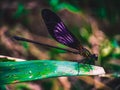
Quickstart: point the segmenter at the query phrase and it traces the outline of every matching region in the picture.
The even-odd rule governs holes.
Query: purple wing
[[[56,25],[54,30],[54,34],[57,40],[61,43],[62,43],[66,45],[69,43],[73,43],[74,41],[73,37],[72,37],[68,31],[66,29],[63,23],[64,22],[61,22]]]
[[[60,43],[61,43],[72,48],[77,49],[78,48],[80,44],[76,37],[69,31],[68,30],[62,21],[55,13],[48,9],[44,9],[43,11],[42,9],[42,16],[45,23],[50,34],[54,39]]]

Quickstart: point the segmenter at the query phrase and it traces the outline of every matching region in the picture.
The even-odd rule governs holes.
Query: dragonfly
[[[49,9],[43,9],[41,13],[42,15],[42,17],[47,28],[49,33],[52,37],[54,39],[58,42],[64,45],[74,49],[78,51],[73,51],[71,50],[58,47],[42,43],[37,42],[24,38],[18,36],[14,36],[15,39],[18,40],[25,41],[33,43],[38,44],[45,46],[51,47],[67,51],[75,54],[79,54],[84,57],[88,59],[97,60],[98,56],[96,54],[92,54],[89,50],[84,47],[83,46],[77,38],[68,30],[66,26],[63,22],[58,15]]]

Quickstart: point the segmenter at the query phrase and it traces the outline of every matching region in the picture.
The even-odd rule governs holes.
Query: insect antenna
[[[38,42],[28,39],[21,37],[17,36],[13,36],[14,39],[19,41],[23,41],[30,42],[31,43],[40,45],[44,46],[58,49],[62,50],[75,54],[79,54],[79,52],[75,51],[74,51],[67,49],[62,48],[50,45]]]

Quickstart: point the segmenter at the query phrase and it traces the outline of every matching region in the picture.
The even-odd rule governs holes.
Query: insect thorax
[[[92,54],[85,48],[81,46],[78,48],[78,49],[80,53],[80,55],[84,56],[85,57],[90,58],[90,57]]]

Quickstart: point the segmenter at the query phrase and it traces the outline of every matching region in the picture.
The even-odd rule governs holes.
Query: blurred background
[[[63,21],[68,28],[77,38],[82,44],[85,47],[93,53],[97,54],[99,58],[96,62],[96,65],[102,66],[106,71],[107,75],[99,77],[82,76],[78,77],[65,77],[55,78],[49,79],[39,80],[23,83],[12,84],[8,86],[8,90],[120,90],[119,70],[120,66],[120,11],[119,7],[120,5],[120,1],[118,0],[62,0],[9,0],[0,0],[0,55],[11,56],[11,57],[20,58],[28,60],[56,60],[80,60],[84,57],[77,55],[53,48],[35,45],[27,42],[18,42],[11,37],[15,35],[30,39],[39,42],[64,48],[71,49],[55,41],[49,34],[43,20],[41,16],[41,10],[47,8],[51,10],[57,14]]]

